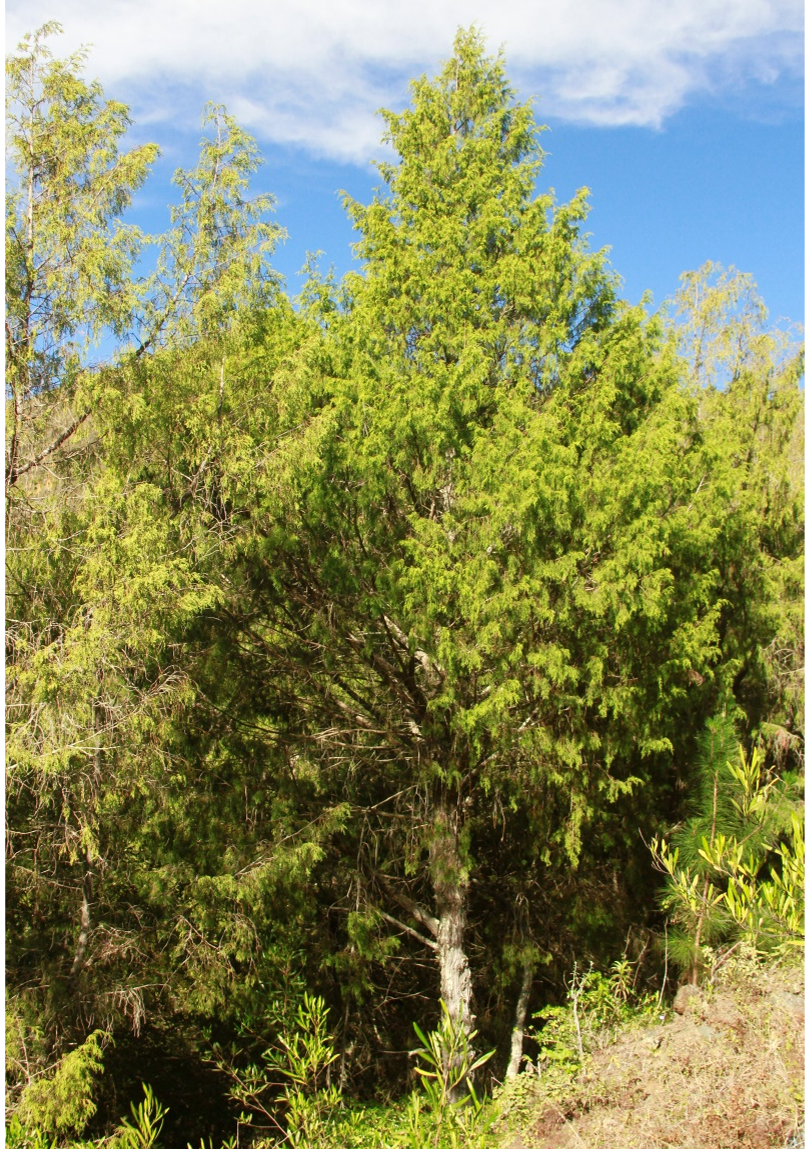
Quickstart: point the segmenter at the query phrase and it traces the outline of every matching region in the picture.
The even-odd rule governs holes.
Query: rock
[[[696,1000],[701,1000],[703,995],[699,989],[695,986],[687,984],[680,987],[677,992],[673,1004],[673,1009],[677,1014],[682,1015],[688,1012],[693,1006]]]
[[[773,1003],[799,1019],[803,1020],[805,1012],[805,999],[803,993],[793,993],[785,991],[775,991],[770,994],[770,998]]]
[[[665,1035],[665,1031],[667,1027],[660,1025],[651,1027],[645,1032],[643,1040],[645,1045],[654,1050],[660,1048]]]

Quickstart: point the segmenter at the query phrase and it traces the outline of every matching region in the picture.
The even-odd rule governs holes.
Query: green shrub
[[[410,1149],[420,1149],[424,1146],[432,1146],[436,1149],[453,1149],[457,1146],[484,1146],[494,1115],[475,1089],[474,1082],[476,1071],[488,1061],[494,1050],[477,1057],[474,1049],[476,1031],[468,1032],[450,1017],[443,1001],[440,1027],[426,1036],[414,1021],[414,1029],[422,1045],[413,1053],[422,1062],[415,1067],[423,1089],[411,1094],[407,1110],[404,1137],[394,1143]]]
[[[115,1133],[110,1143],[110,1149],[152,1149],[157,1146],[166,1111],[156,1098],[150,1086],[144,1083],[142,1087],[144,1092],[144,1098],[136,1108],[134,1102],[130,1105],[133,1121],[124,1118]]]
[[[81,1134],[96,1111],[94,1093],[96,1076],[103,1073],[103,1051],[110,1038],[104,1031],[98,1030],[90,1034],[83,1044],[63,1056],[49,1076],[36,1079],[26,1086],[21,1094],[16,1113],[21,1127],[30,1138],[40,1133],[46,1137],[62,1137]],[[28,1144],[33,1145],[35,1141],[29,1140]]]
[[[638,996],[634,991],[632,981],[632,963],[623,958],[614,962],[607,976],[590,966],[586,972],[579,973],[575,962],[565,1005],[548,1006],[532,1015],[543,1027],[528,1032],[539,1044],[538,1067],[540,1071],[554,1069],[569,1077],[577,1073],[589,1054],[612,1040],[617,1030],[632,1024],[648,1022],[655,1016],[658,1008],[658,997],[653,994]]]

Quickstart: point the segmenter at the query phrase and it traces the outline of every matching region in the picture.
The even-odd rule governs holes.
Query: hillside
[[[506,1120],[511,1126],[500,1142],[505,1149],[744,1149],[767,1149],[803,1145],[804,989],[801,967],[760,969],[731,960],[712,985],[699,989],[682,987],[662,1023],[626,1028],[603,1048],[594,1052],[578,1075],[566,1084],[552,1072],[534,1078],[530,1068],[509,1086],[505,1100]]]

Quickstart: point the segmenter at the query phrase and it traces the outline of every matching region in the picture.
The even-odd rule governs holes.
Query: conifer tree
[[[674,299],[673,317],[687,382],[697,400],[701,448],[695,462],[703,481],[699,497],[707,515],[720,526],[714,549],[719,595],[724,601],[721,629],[724,663],[730,676],[725,683],[745,712],[749,735],[763,736],[780,767],[793,769],[801,761],[803,749],[803,669],[804,455],[803,395],[804,349],[789,328],[769,325],[767,311],[750,276],[711,263],[684,275]]]
[[[125,1017],[139,1029],[150,991],[172,982],[171,966],[155,974],[183,915],[176,904],[165,935],[161,899],[160,823],[168,803],[166,730],[191,693],[179,639],[187,626],[216,601],[218,589],[202,576],[181,507],[195,491],[219,508],[216,461],[205,452],[227,436],[228,412],[222,341],[240,308],[268,307],[278,288],[266,258],[280,231],[264,219],[271,197],[248,198],[248,181],[258,162],[255,144],[222,109],[207,109],[199,165],[175,176],[184,193],[161,245],[155,274],[141,280],[134,267],[145,238],[120,219],[158,151],[153,145],[121,153],[129,110],[83,79],[84,52],[56,60],[47,42],[59,27],[53,23],[26,40],[8,61],[7,334],[7,766],[9,922],[8,974],[13,1010],[41,1025],[51,1058],[95,1023]],[[176,466],[164,488],[142,439],[137,460],[130,452],[153,386],[179,359],[204,339],[208,350],[206,394],[198,377],[182,397],[186,416],[206,440],[190,435],[167,451]],[[147,434],[153,450],[162,440],[154,425]],[[104,338],[104,364],[92,358]]]
[[[589,818],[640,781],[667,770],[689,692],[711,675],[718,648],[710,534],[692,515],[692,397],[679,386],[676,364],[655,321],[619,302],[603,256],[589,252],[579,233],[585,193],[563,207],[533,193],[540,159],[531,111],[515,102],[500,60],[487,58],[476,33],[462,32],[439,78],[415,82],[411,109],[385,118],[399,162],[380,166],[389,190],[366,208],[349,202],[365,267],[333,302],[316,283],[308,292],[321,335],[303,349],[284,380],[276,374],[271,406],[292,411],[286,395],[309,395],[310,415],[301,420],[301,405],[252,491],[251,543],[244,545],[244,602],[233,611],[244,676],[257,676],[275,739],[290,746],[290,768],[314,778],[322,795],[352,802],[359,841],[353,896],[402,936],[421,939],[437,956],[440,992],[455,1023],[473,1025],[473,977],[469,960],[469,898],[479,852],[497,851],[487,827],[500,817],[523,819],[525,864],[575,866]],[[702,568],[690,579],[675,582],[675,551]]]
[[[655,839],[651,847],[656,866],[667,878],[662,900],[673,927],[667,938],[669,958],[697,984],[713,949],[722,960],[720,943],[728,942],[726,953],[732,952],[743,939],[756,949],[783,953],[804,946],[804,845],[802,809],[796,799],[797,777],[763,769],[764,755],[756,746],[748,756],[737,742],[733,723],[726,714],[710,718],[699,742],[690,796],[690,816],[676,828],[670,841]]]
[[[55,60],[46,41],[62,29],[52,22],[24,40],[7,62],[7,152],[9,176],[6,201],[6,274],[7,340],[6,385],[11,396],[6,454],[6,489],[12,488],[21,477],[61,452],[75,450],[77,434],[89,415],[88,397],[81,388],[89,351],[105,331],[119,336],[129,328],[136,299],[132,268],[144,244],[139,229],[122,224],[120,218],[143,183],[159,149],[149,144],[121,154],[118,146],[130,123],[126,106],[104,98],[99,83],[87,84],[80,75],[87,52],[79,52],[65,60]]]

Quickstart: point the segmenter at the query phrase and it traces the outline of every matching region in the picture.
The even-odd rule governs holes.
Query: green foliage
[[[254,142],[219,105],[206,109],[198,165],[175,176],[180,193],[152,273],[139,282],[132,270],[148,239],[120,222],[156,151],[119,151],[129,113],[80,76],[84,56],[53,60],[45,27],[9,63],[8,317],[10,322],[7,559],[10,1058],[12,1098],[52,1081],[95,1025],[183,1024],[202,1053],[220,1036],[217,1061],[257,1132],[311,1145],[474,1142],[484,1136],[488,1107],[465,1087],[476,1061],[467,1031],[476,1008],[488,1043],[500,1044],[513,1023],[515,978],[531,956],[559,978],[577,954],[606,952],[654,908],[637,831],[672,823],[682,799],[698,803],[658,860],[669,871],[671,906],[694,956],[706,941],[744,937],[776,950],[798,936],[803,868],[799,828],[786,792],[801,749],[801,354],[768,326],[750,279],[709,266],[687,276],[669,318],[625,305],[604,254],[587,249],[585,191],[565,205],[535,191],[543,159],[535,120],[475,31],[461,31],[439,76],[414,82],[410,108],[384,117],[395,160],[380,166],[384,187],[369,205],[348,202],[363,268],[338,285],[312,267],[296,310],[267,262],[280,231],[265,220],[272,199],[248,194],[259,160]],[[600,1035],[640,1011],[627,958],[605,975],[575,973],[567,1007],[544,1015],[543,1064],[578,1065]],[[416,1057],[422,1085],[388,1128],[384,1109],[357,1110],[335,1088],[401,1090],[382,1055],[407,1043],[416,1004],[435,999],[438,980],[448,1011]],[[691,770],[705,717],[724,705],[768,757],[739,763],[727,729]],[[160,1121],[147,1097],[131,1129],[142,1145]],[[344,1007],[334,1043],[323,998],[301,996],[310,984]],[[99,339],[111,354],[105,366],[92,362]]]
[[[647,1022],[657,1014],[658,1000],[655,994],[637,994],[633,986],[634,970],[626,958],[614,962],[608,975],[602,974],[591,965],[585,972],[578,972],[576,962],[567,988],[567,1004],[546,1006],[532,1016],[543,1025],[531,1034],[539,1047],[537,1062],[538,1072],[549,1072],[551,1083],[578,1073],[589,1055],[611,1041],[618,1030]]]
[[[98,1043],[98,1034],[92,1034],[82,1048],[64,1057],[50,1080],[37,1082],[23,1093],[22,1102],[12,1116],[6,1128],[6,1144],[13,1149],[56,1149],[57,1145],[65,1143],[68,1134],[81,1135],[96,1109],[92,1101],[93,1083],[90,1074],[103,1072],[100,1053],[95,1047]],[[149,1085],[143,1084],[144,1098],[137,1106],[132,1102],[130,1106],[133,1121],[124,1118],[110,1136],[91,1141],[67,1139],[67,1144],[74,1146],[92,1145],[112,1149],[150,1149],[158,1145],[166,1110],[157,1099]]]
[[[278,285],[266,259],[283,232],[263,219],[274,203],[269,195],[247,198],[248,181],[260,162],[254,142],[219,105],[206,107],[202,127],[212,126],[212,135],[202,139],[198,166],[174,175],[183,197],[171,213],[171,226],[165,235],[151,239],[120,219],[159,153],[152,143],[121,154],[118,144],[130,124],[127,106],[104,98],[100,83],[82,80],[86,49],[62,61],[53,58],[47,40],[62,29],[53,21],[25,38],[7,62],[7,151],[10,180],[6,200],[6,296],[8,331],[7,387],[10,393],[6,475],[7,490],[55,453],[75,452],[79,429],[98,403],[99,385],[87,356],[103,335],[116,346],[115,359],[127,345],[140,357],[148,348],[180,344],[231,325],[237,310],[267,305]],[[134,267],[149,242],[158,246],[156,271],[144,279],[136,278]]]
[[[156,272],[141,286],[142,310],[138,323],[138,355],[148,347],[190,345],[195,339],[231,327],[241,309],[245,314],[274,302],[279,278],[271,271],[267,259],[285,232],[263,218],[273,207],[273,197],[265,193],[249,199],[246,194],[250,179],[262,162],[253,138],[220,105],[208,104],[203,112],[202,127],[212,131],[201,139],[199,162],[192,170],[177,169],[173,181],[181,191],[181,204],[171,208],[171,228],[156,240],[160,248]]]
[[[5,1143],[8,1149],[56,1149],[58,1138],[51,1139],[41,1130],[23,1123],[18,1114],[13,1113],[5,1128]]]
[[[122,154],[118,146],[130,123],[127,106],[105,98],[98,82],[87,84],[80,76],[87,53],[83,50],[64,60],[54,59],[46,40],[62,29],[53,22],[25,38],[7,62],[6,140],[9,182],[6,200],[6,297],[8,344],[6,386],[12,397],[8,412],[6,482],[7,490],[72,437],[88,414],[81,378],[88,350],[106,330],[120,336],[130,324],[136,299],[132,270],[145,242],[136,228],[119,222],[159,151],[152,143]]]
[[[29,998],[14,994],[6,988],[4,1049],[5,1057],[6,1107],[8,1111],[13,1112],[20,1094],[48,1065],[47,1041],[41,1019]]]
[[[473,1030],[468,1033],[461,1023],[452,1019],[443,1000],[440,1026],[428,1035],[424,1034],[415,1021],[413,1027],[422,1045],[414,1053],[422,1063],[415,1066],[423,1091],[412,1093],[407,1111],[407,1134],[403,1143],[411,1149],[419,1149],[426,1144],[437,1147],[483,1146],[492,1120],[485,1101],[477,1094],[474,1083],[476,1072],[494,1055],[494,1049],[477,1057],[473,1045],[478,1032]]]
[[[270,1071],[276,1070],[286,1079],[282,1095],[286,1104],[287,1135],[292,1145],[337,1145],[341,1139],[329,1136],[340,1098],[337,1088],[324,1080],[327,1070],[337,1059],[327,1028],[328,1010],[322,997],[314,998],[307,994],[298,1009],[297,1026],[291,1037],[280,1037],[280,1050],[268,1051],[264,1056]]]
[[[181,647],[184,632],[222,598],[199,559],[211,549],[200,526],[178,516],[159,472],[154,484],[146,451],[135,461],[128,452],[150,400],[142,385],[145,371],[160,379],[160,368],[146,361],[234,325],[236,309],[266,305],[277,288],[266,258],[279,231],[263,220],[270,198],[249,199],[246,186],[259,161],[253,141],[220,109],[209,109],[199,165],[176,176],[184,192],[150,278],[135,281],[133,267],[147,239],[118,221],[157,151],[152,145],[123,155],[118,144],[129,123],[127,110],[80,76],[86,54],[54,61],[47,40],[59,27],[48,24],[8,60],[8,301],[12,344],[7,377],[14,417],[9,422],[7,560],[9,880],[15,891],[11,980],[32,982],[20,969],[34,953],[43,970],[26,993],[45,1019],[53,1064],[67,1042],[85,1036],[89,1017],[111,1025],[125,1018],[137,1033],[153,998],[184,970],[200,987],[197,1004],[221,1001],[235,961],[253,958],[257,939],[243,902],[257,900],[260,877],[253,866],[238,898],[232,876],[216,899],[200,856],[191,865],[184,850],[196,817],[185,805],[194,771],[171,731],[196,694]],[[179,466],[195,467],[182,481],[219,506],[216,469],[205,456],[228,423],[223,358],[219,348],[212,408],[206,410],[195,374],[195,392],[181,396],[201,427],[213,428],[196,460],[180,457]],[[201,933],[217,916],[229,943],[215,963]],[[91,360],[92,345],[101,338],[110,361],[101,369]],[[170,437],[179,432],[167,407],[154,407]],[[154,421],[144,429],[144,441],[163,446]],[[313,866],[313,847],[304,847],[303,865]],[[165,916],[165,899],[175,897],[174,911]]]
[[[46,1137],[63,1137],[67,1134],[81,1134],[96,1111],[95,1097],[96,1077],[104,1071],[103,1060],[104,1047],[109,1041],[109,1035],[98,1030],[90,1034],[81,1045],[62,1056],[55,1068],[48,1076],[35,1079],[23,1089],[16,1106],[16,1115],[23,1129],[29,1129]]]
[[[418,909],[468,901],[471,877],[490,865],[493,886],[505,876],[504,835],[510,835],[510,899],[492,933],[510,934],[530,883],[568,883],[590,822],[598,850],[610,854],[605,824],[624,852],[635,848],[638,797],[653,824],[707,709],[735,672],[723,647],[725,602],[716,563],[730,495],[720,484],[696,492],[695,473],[704,462],[698,398],[682,385],[679,360],[659,321],[620,303],[603,256],[589,252],[578,230],[585,213],[584,195],[562,207],[533,192],[541,157],[529,108],[515,103],[500,60],[487,59],[475,34],[461,33],[452,60],[435,80],[415,83],[411,109],[386,121],[399,161],[381,169],[387,187],[369,206],[350,205],[366,266],[330,301],[323,283],[312,293],[300,343],[278,363],[246,349],[244,374],[268,380],[252,453],[262,464],[247,470],[241,457],[224,479],[244,527],[235,534],[219,675],[227,686],[213,698],[224,711],[234,706],[230,675],[238,670],[240,715],[288,751],[313,806],[350,802],[352,847],[344,852],[345,918],[377,906],[397,922],[397,892]],[[382,945],[362,973],[366,985],[388,960]],[[540,913],[532,914],[539,945],[555,944]],[[745,534],[735,554],[749,556],[759,543]],[[352,850],[371,859],[350,874]],[[285,767],[276,759],[273,783],[281,788]],[[348,938],[343,951],[359,959],[360,945]]]
[[[791,781],[763,771],[763,755],[755,746],[749,757],[736,743],[733,723],[727,718],[710,719],[698,756],[695,801],[697,812],[672,835],[672,843],[656,838],[651,846],[656,866],[668,876],[663,902],[676,928],[667,935],[671,958],[696,979],[705,959],[704,947],[725,943],[735,945],[740,940],[763,952],[783,953],[804,943],[804,849],[803,822],[791,793]]]
[[[250,1127],[261,1144],[266,1144],[265,1135],[270,1133],[272,1143],[282,1142],[313,1149],[338,1149],[346,1144],[379,1148],[382,1144],[373,1109],[347,1107],[338,1088],[331,1080],[331,1068],[338,1058],[328,1027],[328,1010],[323,999],[306,993],[297,1008],[293,1024],[278,1036],[275,1046],[262,1053],[262,1064],[239,1065],[219,1047],[214,1048],[217,1065],[230,1078],[230,1095],[244,1107],[239,1123]]]
[[[305,993],[286,1029],[278,1036],[276,1047],[262,1051],[262,1063],[239,1065],[235,1046],[229,1054],[216,1044],[213,1049],[216,1064],[228,1078],[230,1095],[243,1107],[241,1121],[255,1128],[278,1131],[296,1144],[330,1144],[330,1128],[336,1118],[340,1097],[336,1088],[323,1079],[337,1057],[327,1027],[328,1010],[323,999]]]
[[[444,1004],[441,1027],[427,1035],[413,1023],[422,1046],[414,1052],[421,1062],[416,1068],[421,1084],[398,1117],[393,1109],[384,1121],[373,1107],[347,1108],[337,1087],[328,1078],[329,1069],[339,1058],[327,1028],[328,1011],[322,998],[306,994],[298,1008],[295,1027],[279,1037],[276,1047],[263,1053],[263,1065],[238,1066],[217,1048],[217,1064],[231,1079],[230,1095],[248,1110],[240,1119],[256,1131],[273,1130],[290,1144],[331,1149],[347,1144],[380,1148],[384,1145],[451,1147],[482,1144],[492,1119],[483,1100],[479,1097],[473,1083],[475,1073],[488,1061],[494,1051],[477,1057],[472,1044],[477,1035],[451,1019]]]
[[[109,1143],[112,1149],[151,1149],[159,1143],[159,1138],[167,1110],[159,1102],[150,1086],[144,1083],[143,1087],[144,1095],[143,1099],[137,1106],[132,1102],[130,1106],[133,1120],[124,1118]]]
[[[710,516],[721,515],[713,547],[718,591],[722,599],[723,701],[730,691],[745,712],[750,729],[767,741],[769,753],[780,766],[794,768],[800,760],[803,696],[804,425],[802,415],[803,401],[804,349],[790,330],[768,327],[767,311],[750,276],[708,262],[697,271],[685,273],[674,301],[682,369],[698,401],[697,419],[701,437],[695,472],[701,476],[694,503]]]

